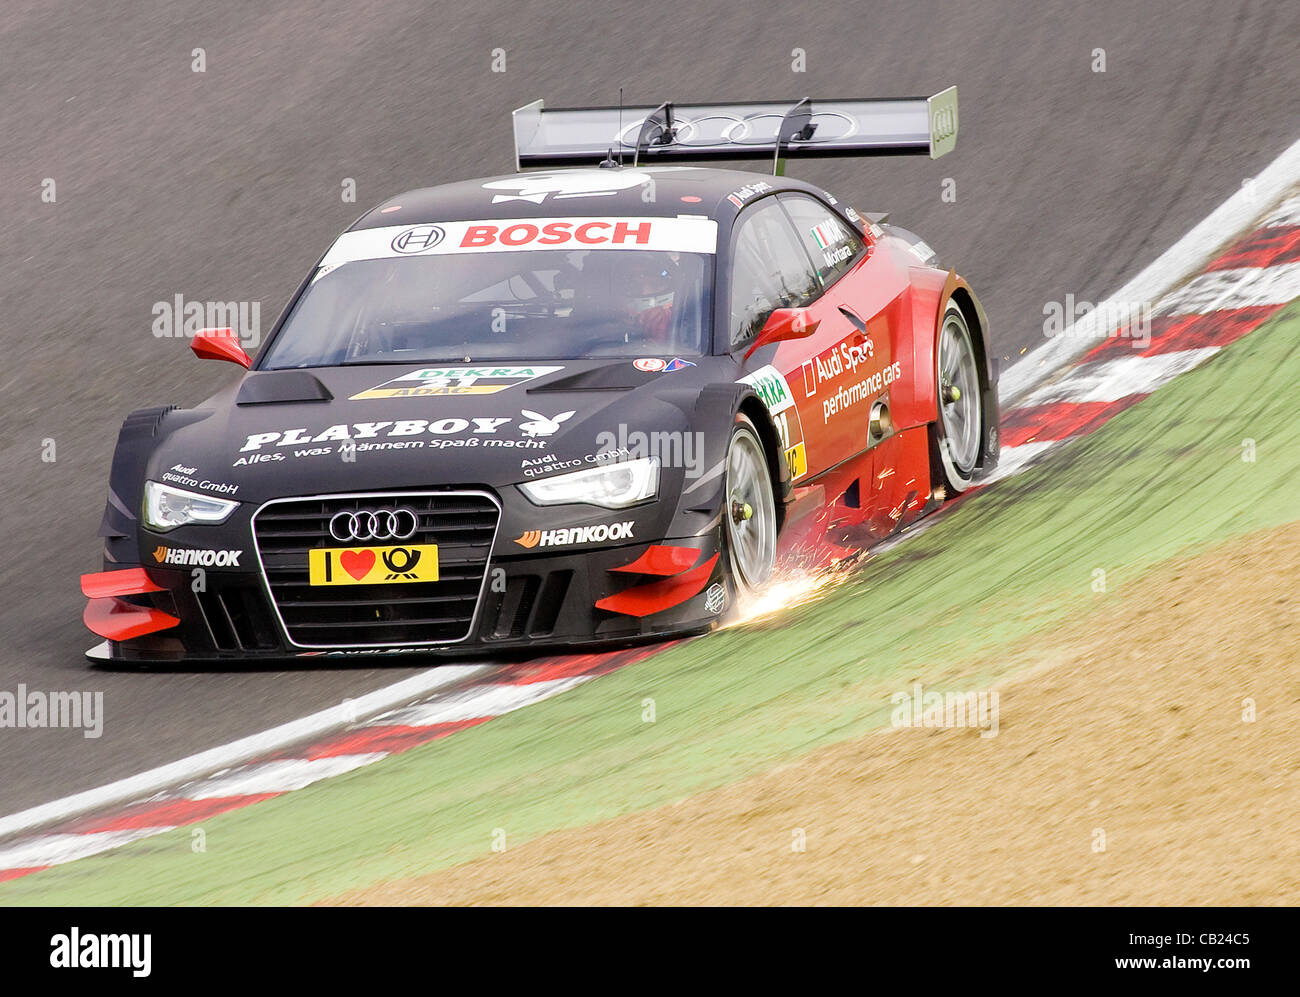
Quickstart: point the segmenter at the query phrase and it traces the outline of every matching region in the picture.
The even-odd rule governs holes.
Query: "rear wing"
[[[632,164],[720,160],[772,160],[774,172],[781,173],[783,159],[872,155],[928,155],[932,160],[953,150],[958,132],[957,91],[955,85],[929,98],[825,100],[715,104],[661,104],[657,107],[600,107],[547,109],[540,99],[513,112],[517,168],[570,166],[631,157]]]

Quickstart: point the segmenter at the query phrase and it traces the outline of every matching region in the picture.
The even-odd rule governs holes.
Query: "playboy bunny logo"
[[[553,418],[549,418],[529,410],[521,410],[521,415],[532,421],[522,423],[519,428],[523,434],[531,438],[551,436],[560,429],[560,424],[566,421],[575,414],[574,410],[561,413]]]
[[[650,182],[650,175],[632,170],[578,170],[555,173],[534,173],[486,183],[482,185],[485,190],[512,192],[493,194],[492,203],[522,200],[540,204],[549,197],[559,199],[594,196],[607,196]]]

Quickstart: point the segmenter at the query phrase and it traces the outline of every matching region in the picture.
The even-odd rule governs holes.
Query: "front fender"
[[[134,537],[138,528],[143,496],[143,486],[149,459],[157,445],[161,424],[166,416],[176,406],[165,406],[138,410],[129,414],[123,422],[114,451],[109,476],[109,491],[105,509],[98,534],[109,543]]]
[[[770,414],[751,385],[741,382],[709,385],[689,400],[683,398],[678,402],[690,415],[690,423],[700,442],[697,459],[684,478],[670,535],[675,536],[697,535],[715,528],[724,502],[726,481],[725,464],[733,424],[737,413],[744,412],[754,423],[762,439],[773,473],[774,493],[781,502],[790,492],[790,472],[784,460],[780,459],[779,436]]]

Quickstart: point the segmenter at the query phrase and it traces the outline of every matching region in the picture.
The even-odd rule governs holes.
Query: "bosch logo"
[[[391,246],[394,251],[404,254],[417,254],[433,248],[440,244],[445,236],[445,231],[437,225],[426,224],[405,230],[395,237],[391,242]]]
[[[381,540],[408,540],[415,534],[420,523],[416,512],[406,508],[340,512],[332,517],[329,524],[330,535],[336,540],[342,542]]]

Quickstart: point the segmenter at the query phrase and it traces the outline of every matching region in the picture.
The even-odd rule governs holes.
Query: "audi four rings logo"
[[[404,254],[415,254],[426,251],[440,244],[445,236],[445,231],[437,225],[422,225],[403,231],[392,240],[391,245],[396,252]]]
[[[329,528],[332,537],[340,542],[378,540],[407,540],[415,534],[419,525],[418,515],[407,507],[398,509],[362,510],[354,512],[339,512],[330,519]]]

